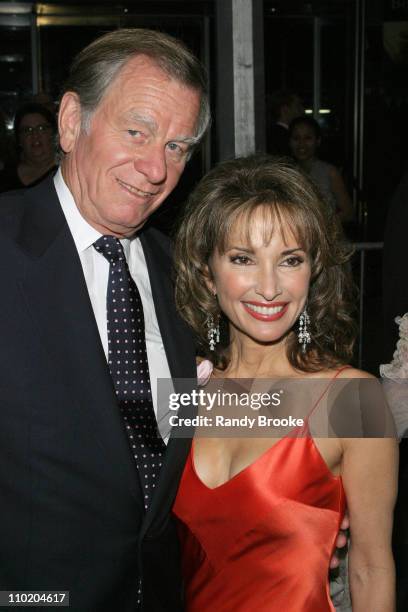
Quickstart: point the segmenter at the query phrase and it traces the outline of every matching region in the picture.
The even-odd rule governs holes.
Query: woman
[[[323,195],[330,206],[338,215],[341,222],[344,223],[353,220],[353,207],[342,177],[336,168],[332,165],[318,159],[317,154],[318,149],[321,143],[321,133],[320,126],[314,118],[306,116],[302,116],[292,121],[289,130],[289,144],[292,155],[302,168],[312,179],[320,189]]]
[[[242,429],[227,437],[219,427],[195,437],[173,509],[180,526],[188,612],[207,610],[269,612],[283,608],[292,612],[319,612],[334,610],[328,594],[328,567],[347,499],[351,528],[350,581],[354,612],[389,612],[393,611],[394,570],[390,544],[396,481],[396,446],[394,438],[355,439],[356,431],[370,426],[370,435],[389,436],[388,416],[375,378],[348,366],[354,338],[354,326],[349,313],[352,294],[347,272],[348,248],[341,242],[338,224],[307,177],[291,165],[266,157],[252,157],[225,162],[206,175],[191,196],[176,240],[176,297],[180,312],[196,333],[202,350],[213,367],[207,389],[258,388],[274,388],[281,400],[279,416],[301,418],[302,426],[258,431],[256,438]],[[201,414],[210,415],[209,406],[204,406]]]
[[[14,121],[14,133],[19,157],[17,163],[6,165],[5,169],[0,173],[0,190],[5,191],[32,186],[44,179],[47,175],[56,171],[56,120],[54,115],[51,111],[37,103],[28,103],[18,109]]]

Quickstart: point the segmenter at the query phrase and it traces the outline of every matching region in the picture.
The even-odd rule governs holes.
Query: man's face
[[[195,136],[200,102],[200,93],[167,76],[149,57],[137,56],[127,62],[111,85],[91,118],[90,126],[86,133],[81,127],[80,105],[76,94],[68,93],[62,98],[60,116],[60,141],[63,149],[67,154],[62,163],[63,175],[82,215],[90,224],[103,234],[122,236],[131,236],[160,205],[175,187],[184,169],[191,143]]]

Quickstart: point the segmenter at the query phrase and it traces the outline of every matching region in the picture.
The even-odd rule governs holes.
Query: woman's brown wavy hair
[[[294,329],[288,336],[287,353],[289,361],[294,368],[307,372],[314,372],[346,363],[351,359],[356,330],[352,314],[354,310],[355,294],[348,263],[353,250],[344,240],[340,225],[316,187],[306,175],[287,160],[268,156],[253,155],[220,163],[201,180],[189,198],[175,241],[176,301],[179,312],[196,333],[200,352],[222,370],[228,365],[229,339],[228,322],[220,312],[217,300],[207,287],[206,280],[210,257],[218,249],[220,253],[225,252],[231,231],[237,222],[250,243],[252,216],[261,210],[264,220],[266,244],[275,228],[284,235],[288,228],[309,256],[311,264],[311,278],[307,303],[311,324],[312,341],[303,353]],[[221,316],[221,341],[213,352],[209,350],[207,334],[207,318],[211,314],[215,317]]]

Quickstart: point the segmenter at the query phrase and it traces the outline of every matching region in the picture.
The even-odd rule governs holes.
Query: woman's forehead
[[[25,126],[28,125],[32,125],[36,126],[38,124],[44,123],[48,123],[48,122],[43,115],[39,113],[34,112],[32,113],[26,113],[22,118],[20,124]]]
[[[249,213],[243,213],[235,219],[226,237],[226,242],[227,246],[233,243],[241,244],[262,245],[269,244],[272,238],[278,234],[284,244],[289,246],[298,245],[299,238],[290,221],[285,215],[281,213],[273,212],[270,207],[259,207]]]

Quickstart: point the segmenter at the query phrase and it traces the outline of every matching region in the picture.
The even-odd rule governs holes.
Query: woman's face
[[[23,116],[20,124],[18,137],[24,160],[33,163],[42,163],[52,159],[55,153],[53,129],[44,116],[39,113],[30,113]]]
[[[210,290],[216,293],[220,308],[229,321],[231,338],[238,336],[247,341],[259,343],[273,343],[284,339],[297,320],[305,305],[307,298],[311,273],[309,257],[288,228],[284,228],[285,238],[278,229],[272,233],[270,242],[265,245],[264,218],[260,212],[256,212],[251,219],[250,238],[249,244],[243,231],[239,229],[237,222],[230,235],[225,253],[221,254],[217,250],[210,259],[209,266],[211,279],[207,281]]]
[[[291,151],[296,160],[301,161],[306,161],[314,157],[320,143],[320,139],[316,135],[314,129],[309,125],[300,123],[294,127],[290,137],[290,141],[289,142]]]

